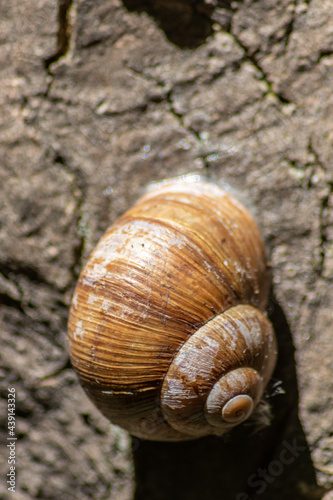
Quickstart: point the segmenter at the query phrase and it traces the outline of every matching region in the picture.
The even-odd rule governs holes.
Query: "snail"
[[[196,178],[167,181],[145,194],[105,232],[81,273],[71,304],[68,326],[70,358],[82,385],[89,397],[106,417],[135,436],[151,440],[174,441],[193,439],[208,435],[221,435],[249,417],[261,399],[276,363],[277,351],[275,335],[271,324],[265,315],[270,283],[264,244],[257,226],[247,209],[234,197],[217,185]]]

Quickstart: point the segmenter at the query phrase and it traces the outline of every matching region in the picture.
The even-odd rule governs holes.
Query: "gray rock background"
[[[0,238],[1,418],[0,497],[11,498],[6,489],[7,459],[7,387],[16,388],[17,466],[16,499],[74,499],[195,499],[329,499],[333,483],[333,121],[333,0],[240,0],[236,2],[208,0],[66,0],[0,1],[0,190]],[[125,432],[107,422],[87,400],[69,364],[66,342],[66,324],[70,300],[81,267],[106,227],[133,203],[148,182],[194,171],[239,189],[253,210],[265,236],[271,261],[273,289],[268,311],[279,337],[280,361],[269,389],[273,418],[271,426],[253,435],[253,427],[242,426],[225,439],[210,438],[178,444],[132,440]],[[289,464],[281,460],[295,443],[294,454],[288,452]]]

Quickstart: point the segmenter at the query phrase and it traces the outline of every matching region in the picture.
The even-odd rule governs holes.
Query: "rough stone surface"
[[[0,1],[0,187],[0,245],[1,411],[0,497],[11,498],[7,488],[7,387],[16,387],[17,467],[16,500],[41,499],[154,499],[331,499],[333,480],[333,337],[333,0],[94,0],[32,0]],[[195,171],[240,190],[253,208],[266,239],[271,258],[273,290],[268,312],[279,337],[280,359],[270,390],[273,416],[272,426],[253,435],[251,427],[242,427],[225,440],[214,438],[175,444],[133,440],[131,453],[129,436],[99,415],[81,390],[69,364],[66,343],[66,323],[71,296],[82,265],[108,224],[129,207],[150,181]]]

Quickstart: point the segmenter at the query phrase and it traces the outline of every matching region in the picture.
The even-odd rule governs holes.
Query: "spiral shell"
[[[158,440],[185,440],[212,434],[220,435],[247,418],[261,398],[276,363],[276,343],[273,330],[264,313],[268,298],[269,278],[263,242],[256,224],[246,209],[232,196],[217,186],[200,180],[196,182],[168,182],[146,194],[107,230],[90,257],[80,276],[73,298],[68,324],[71,361],[88,395],[104,415],[136,436]]]

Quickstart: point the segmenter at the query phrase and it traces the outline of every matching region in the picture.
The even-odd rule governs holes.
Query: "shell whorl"
[[[261,398],[265,386],[270,377],[275,363],[276,345],[272,328],[264,314],[254,307],[245,305],[237,305],[216,316],[205,324],[187,340],[174,358],[164,379],[161,394],[162,411],[170,425],[181,432],[194,435],[221,434],[247,418]]]
[[[144,438],[162,440],[183,440],[210,434],[220,434],[245,418],[257,403],[274,367],[276,357],[274,336],[270,324],[263,314],[268,299],[269,281],[264,245],[257,227],[249,213],[237,200],[215,185],[204,182],[184,183],[171,182],[146,194],[108,229],[99,242],[81,273],[73,299],[68,324],[71,361],[87,393],[104,415],[133,434]],[[173,403],[171,386],[180,391],[182,382],[188,397],[182,400],[184,412]],[[182,369],[185,362],[190,372],[177,381],[172,372]],[[200,368],[200,351],[204,349],[208,355],[205,368]],[[192,353],[193,362],[182,361],[185,350]],[[201,347],[191,346],[206,331]],[[235,388],[229,398],[224,397],[226,386]],[[244,388],[250,379],[256,389]],[[213,334],[207,331],[213,325]],[[189,389],[184,382],[185,378],[189,383]]]

